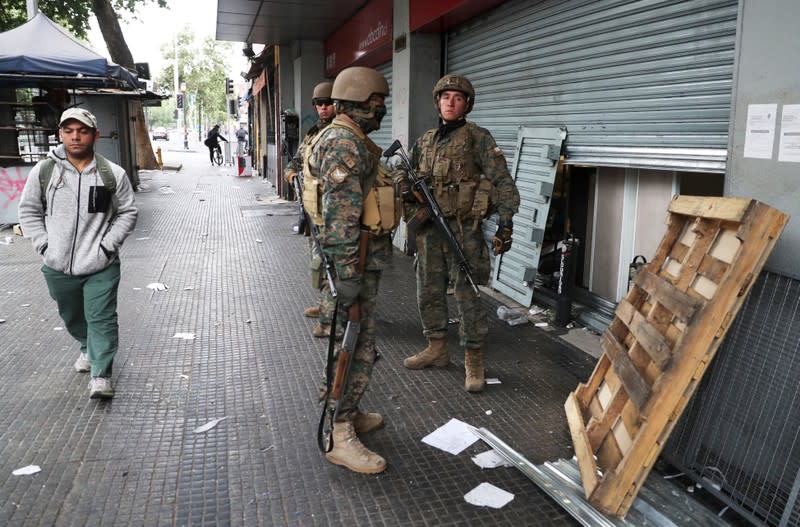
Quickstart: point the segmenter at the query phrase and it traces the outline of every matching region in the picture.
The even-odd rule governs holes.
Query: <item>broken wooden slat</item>
[[[732,320],[764,264],[788,218],[785,214],[755,201],[735,198],[702,198],[681,196],[674,199],[669,208],[668,228],[653,259],[638,275],[626,299],[619,303],[614,319],[602,338],[603,355],[591,378],[579,387],[580,399],[571,394],[567,404],[570,431],[576,446],[582,476],[587,497],[595,507],[609,514],[624,515],[627,511],[706,369]]]
[[[697,310],[702,304],[676,288],[668,281],[652,273],[646,268],[640,271],[635,277],[634,282],[648,293],[652,297],[658,298],[658,302],[665,307],[680,320],[685,323],[689,323]]]
[[[648,400],[650,393],[650,387],[633,364],[630,359],[625,349],[614,337],[609,331],[603,332],[602,341],[604,352],[608,353],[615,371],[632,402],[640,410]]]

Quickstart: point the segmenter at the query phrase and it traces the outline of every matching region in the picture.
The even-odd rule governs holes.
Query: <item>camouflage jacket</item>
[[[410,153],[412,165],[416,168],[418,175],[427,181],[444,215],[449,218],[470,219],[479,220],[496,211],[501,221],[510,220],[518,210],[520,201],[519,193],[508,169],[504,155],[489,131],[470,122],[468,122],[440,139],[440,129],[431,129],[416,141]],[[480,183],[485,179],[490,185]]]
[[[340,279],[357,278],[358,248],[364,198],[375,183],[380,157],[380,149],[351,121],[345,117],[337,116],[316,143],[309,155],[308,165],[314,177],[322,179],[322,214],[323,220],[321,241],[323,249],[332,259]],[[366,265],[367,270],[381,270],[391,248],[390,236],[369,237]]]
[[[310,128],[304,137],[303,141],[296,151],[294,156],[289,162],[285,168],[283,173],[285,181],[291,181],[292,178],[303,169],[304,157],[307,147],[318,133],[327,127],[331,123],[318,120],[317,123]]]

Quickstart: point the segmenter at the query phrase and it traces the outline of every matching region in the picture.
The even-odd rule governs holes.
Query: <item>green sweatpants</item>
[[[112,373],[112,363],[118,348],[118,330],[117,295],[120,278],[120,263],[117,258],[108,268],[91,275],[81,276],[70,276],[44,265],[42,269],[50,295],[57,302],[59,314],[65,324],[67,330],[80,344],[82,353],[87,353],[91,366],[91,377],[110,377]]]

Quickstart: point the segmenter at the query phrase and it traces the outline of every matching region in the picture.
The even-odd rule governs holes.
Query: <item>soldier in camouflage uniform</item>
[[[323,250],[334,263],[337,277],[336,284],[340,309],[337,318],[346,319],[349,306],[358,301],[361,314],[361,330],[358,336],[340,410],[332,431],[334,443],[333,449],[326,456],[327,460],[359,473],[380,473],[386,468],[386,462],[381,456],[367,449],[359,440],[356,433],[363,433],[382,426],[384,420],[380,414],[360,412],[358,404],[367,387],[377,355],[375,344],[375,305],[381,271],[391,251],[391,240],[389,234],[363,236],[365,199],[372,188],[377,185],[381,150],[365,134],[379,129],[381,120],[386,113],[385,98],[389,93],[388,83],[382,75],[372,68],[352,67],[344,70],[336,77],[332,92],[337,116],[314,142],[307,163],[310,175],[318,181],[319,197],[316,204],[308,202],[308,185],[304,185],[304,204],[312,217],[316,216],[321,224]],[[366,242],[366,260],[363,272],[359,270],[359,246]]]
[[[446,75],[437,82],[433,90],[434,103],[441,119],[441,126],[427,132],[417,140],[411,151],[411,160],[420,177],[426,179],[438,204],[459,241],[479,284],[488,284],[490,261],[481,226],[482,220],[496,211],[499,215],[498,229],[492,240],[495,256],[511,248],[512,217],[518,211],[520,200],[518,191],[509,173],[504,156],[489,131],[465,120],[474,105],[475,91],[467,78],[457,75]],[[449,364],[446,340],[448,318],[446,293],[451,273],[455,274],[454,294],[460,318],[459,334],[461,346],[465,347],[465,389],[470,392],[482,391],[484,384],[482,353],[488,331],[487,315],[472,287],[458,269],[451,251],[432,223],[420,225],[416,233],[417,268],[417,297],[424,335],[428,340],[428,346],[420,352],[404,360],[404,366],[411,369],[419,369],[429,366],[443,367]],[[405,218],[413,218],[416,205],[410,202],[406,205]],[[407,176],[399,172],[398,179],[399,188],[408,188]]]
[[[294,178],[302,171],[307,148],[317,134],[329,125],[334,116],[334,109],[331,94],[333,84],[329,82],[322,82],[315,86],[312,96],[312,102],[318,115],[318,121],[307,132],[302,143],[284,171],[284,178],[291,185]],[[322,338],[329,336],[331,319],[334,303],[327,282],[323,279],[320,288],[320,299],[318,305],[308,307],[304,311],[304,316],[312,318],[319,318],[319,323],[312,332],[315,337]],[[312,256],[312,268],[316,272],[311,275],[319,277],[320,271],[320,262],[319,257],[314,258],[313,242],[311,246]],[[302,198],[298,195],[297,200]]]

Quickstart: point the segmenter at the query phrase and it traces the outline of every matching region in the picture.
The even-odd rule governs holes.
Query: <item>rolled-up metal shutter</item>
[[[392,61],[376,68],[377,71],[384,75],[390,87],[390,96],[386,98],[387,113],[381,123],[381,128],[369,134],[369,137],[379,146],[385,149],[393,142],[392,133],[392,99],[391,95],[392,89]]]
[[[567,163],[724,173],[730,113],[737,12],[737,0],[641,1],[619,0],[547,0],[543,1],[513,0],[447,34],[447,72],[466,75],[476,87],[476,105],[469,118],[490,130],[508,157],[513,153],[518,127],[567,127]]]

